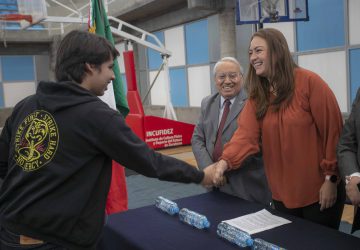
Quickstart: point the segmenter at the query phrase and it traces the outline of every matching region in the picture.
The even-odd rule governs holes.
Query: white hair
[[[243,74],[244,72],[242,67],[237,59],[233,57],[224,57],[220,59],[215,65],[213,69],[213,73],[215,77],[216,71],[217,69],[220,64],[224,62],[231,62],[237,65],[238,65],[239,69],[240,69],[240,73]]]

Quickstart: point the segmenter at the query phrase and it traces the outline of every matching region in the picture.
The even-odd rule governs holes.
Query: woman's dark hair
[[[109,60],[114,59],[120,54],[111,43],[104,38],[94,34],[84,31],[74,30],[67,34],[62,40],[58,49],[57,54],[55,70],[55,74],[57,81],[74,81],[77,83],[82,83],[86,70],[85,63],[91,64],[100,67],[101,64]]]
[[[256,105],[256,113],[257,119],[262,119],[270,105],[273,105],[274,111],[278,111],[283,104],[287,105],[291,99],[293,95],[295,87],[294,76],[294,70],[297,66],[293,60],[284,35],[278,30],[270,28],[262,29],[253,34],[251,41],[252,41],[254,37],[259,37],[265,40],[268,46],[269,70],[269,76],[263,77],[257,75],[254,68],[250,63],[246,80],[246,87],[250,98],[254,100]],[[276,94],[275,99],[270,103],[269,97],[271,86]]]

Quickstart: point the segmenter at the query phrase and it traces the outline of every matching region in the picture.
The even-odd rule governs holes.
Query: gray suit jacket
[[[350,175],[356,172],[360,172],[360,165],[359,167],[360,159],[360,88],[357,92],[356,97],[352,105],[352,109],[349,117],[346,121],[341,135],[339,141],[337,149],[338,164],[340,173],[343,177]]]
[[[339,141],[337,148],[337,153],[338,165],[341,176],[345,179],[345,176],[348,176],[356,172],[360,172],[360,114],[360,89],[358,89],[356,97],[352,105],[351,113],[349,117],[346,121],[341,135]],[[351,233],[355,232],[355,231],[360,229],[360,211],[358,206],[357,211],[354,217],[352,227]]]
[[[228,182],[225,186],[221,187],[220,190],[226,193],[251,201],[259,202],[268,205],[271,200],[271,194],[268,187],[264,171],[262,158],[260,154],[256,156],[249,157],[240,168],[234,171],[227,172]],[[212,156],[219,122],[220,102],[221,97],[218,92],[203,99],[201,105],[201,114],[198,122],[195,128],[192,138],[192,148],[199,168],[203,169],[213,163]],[[244,90],[241,90],[231,107],[230,112],[226,120],[222,136],[222,141],[223,145],[229,141],[237,128],[237,118],[244,106],[247,96]]]

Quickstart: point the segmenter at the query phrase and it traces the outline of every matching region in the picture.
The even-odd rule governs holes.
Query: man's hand
[[[347,176],[346,179],[348,182],[348,184],[346,186],[346,193],[350,200],[353,205],[356,206],[360,205],[360,193],[357,184],[360,183],[360,177],[356,176],[351,177]]]
[[[204,172],[204,177],[202,182],[201,183],[204,187],[209,188],[213,186],[213,181],[215,173],[215,167],[217,163],[214,163],[210,165],[203,170]]]
[[[332,183],[331,181],[327,180],[325,180],[320,189],[319,194],[319,204],[321,205],[320,210],[320,211],[324,211],[323,210],[331,207],[335,204],[337,197],[337,183]]]
[[[224,185],[226,182],[226,178],[224,177],[224,173],[228,167],[227,162],[223,160],[221,160],[216,164],[215,168],[216,168],[213,180],[213,184],[216,186]]]

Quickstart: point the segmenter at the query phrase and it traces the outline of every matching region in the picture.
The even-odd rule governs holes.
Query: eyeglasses
[[[225,81],[227,76],[231,81],[234,81],[238,79],[238,78],[241,74],[237,72],[229,72],[225,73],[226,72],[222,73],[217,73],[216,76],[215,74],[216,80],[221,81]]]

